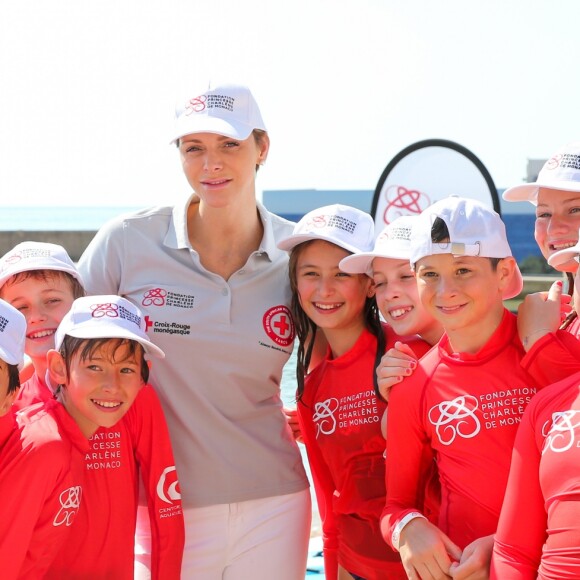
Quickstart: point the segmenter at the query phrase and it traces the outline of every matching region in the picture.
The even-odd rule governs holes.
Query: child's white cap
[[[512,257],[512,252],[508,242],[504,223],[496,212],[477,200],[452,196],[438,201],[425,209],[418,217],[411,234],[411,254],[410,259],[412,267],[419,259],[436,254],[452,254],[456,256],[468,256],[498,258]],[[431,241],[431,232],[434,221],[438,217],[444,221],[449,231],[449,242],[435,243]],[[519,295],[523,288],[523,278],[516,263],[515,275],[503,295],[504,300]]]
[[[257,103],[248,87],[234,84],[221,84],[213,85],[209,83],[208,87],[191,93],[176,105],[174,127],[171,144],[186,135],[198,133],[213,133],[240,140],[246,140],[255,128],[266,131]]]
[[[50,243],[30,241],[26,241],[18,244],[0,258],[0,288],[10,277],[22,272],[36,270],[55,270],[65,272],[76,278],[82,286],[82,280],[80,274],[75,265],[66,251],[62,246],[56,244]]]
[[[66,335],[84,339],[117,338],[137,341],[141,344],[147,354],[160,358],[164,358],[164,352],[150,341],[146,333],[146,323],[140,310],[125,298],[114,295],[95,295],[78,298],[74,301],[69,312],[64,316],[55,333],[55,349],[59,350]]]
[[[571,260],[575,259],[579,262],[580,248],[580,237],[578,242],[574,246],[560,250],[549,256],[548,261],[549,265],[555,268],[564,264]],[[580,236],[580,230],[578,235]]]
[[[345,257],[339,264],[339,268],[345,272],[350,273],[362,273],[371,274],[372,261],[376,258],[389,258],[409,261],[411,251],[410,242],[410,238],[413,225],[419,217],[417,216],[408,215],[399,217],[385,227],[376,239],[373,250],[369,252],[362,252]]]
[[[303,216],[295,226],[292,234],[278,242],[277,247],[286,251],[290,251],[296,246],[304,242],[312,240],[323,240],[334,244],[352,253],[369,251],[373,247],[374,235],[374,222],[370,214],[353,207],[338,204],[334,204],[313,210]]]
[[[503,194],[503,199],[510,201],[528,201],[536,205],[539,188],[554,189],[575,192],[580,192],[580,141],[569,143],[561,147],[543,166],[535,182],[523,184],[506,189]]]
[[[19,365],[23,364],[26,333],[27,326],[25,318],[22,313],[5,301],[0,299],[0,358],[10,365]]]

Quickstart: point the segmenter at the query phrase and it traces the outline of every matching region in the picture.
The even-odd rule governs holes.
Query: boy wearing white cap
[[[266,162],[270,141],[255,99],[247,86],[212,83],[191,92],[177,105],[174,130],[169,139],[177,145],[183,170],[193,192],[174,206],[150,208],[108,223],[98,232],[78,263],[88,293],[121,294],[145,311],[153,340],[166,351],[166,358],[153,366],[150,380],[161,398],[171,433],[183,499],[186,528],[186,544],[182,574],[184,578],[221,578],[224,574],[237,578],[296,580],[304,577],[310,531],[311,509],[308,481],[298,449],[282,411],[280,384],[283,367],[293,351],[294,333],[290,310],[290,291],[287,272],[288,254],[275,246],[278,240],[292,232],[292,224],[268,212],[256,199],[256,168]]]
[[[140,478],[144,488],[144,506],[140,506],[139,530],[146,530],[151,537],[151,568],[153,577],[179,577],[183,538],[183,523],[177,511],[165,511],[166,504],[157,492],[157,486],[165,471],[175,463],[163,412],[154,390],[149,386],[139,391],[132,414],[139,419],[135,422],[123,417],[112,430],[102,426],[89,438],[90,452],[86,454],[85,504],[76,521],[78,533],[71,537],[58,561],[64,575],[75,568],[79,573],[111,576],[112,570],[121,576],[132,576],[135,545],[135,519],[137,512],[137,498],[133,489]],[[60,245],[27,240],[17,245],[0,259],[0,295],[24,314],[27,324],[25,351],[33,361],[34,373],[21,387],[14,408],[21,409],[35,403],[50,401],[55,395],[52,385],[47,380],[47,351],[54,349],[56,330],[75,299],[85,295],[79,274],[65,249]],[[87,552],[84,545],[100,546],[97,554]],[[139,553],[136,558],[139,567],[144,557]],[[152,518],[146,514],[149,506]],[[165,516],[176,512],[176,517]]]
[[[445,333],[437,346],[421,359],[413,375],[391,391],[387,432],[387,500],[382,521],[383,537],[399,552],[410,578],[425,577],[427,569],[435,576],[486,572],[506,484],[514,437],[524,409],[536,390],[534,380],[519,366],[524,352],[517,333],[516,317],[504,308],[503,300],[521,293],[522,278],[507,242],[504,224],[496,213],[474,200],[450,197],[436,202],[422,213],[411,237],[411,260],[416,272],[421,299],[426,308],[442,323]],[[428,523],[416,505],[417,484],[424,469],[429,468],[431,455],[436,460],[441,488],[441,503],[438,526]]]
[[[341,577],[345,570],[353,577],[368,580],[407,578],[398,555],[386,550],[378,528],[379,516],[385,501],[384,474],[384,442],[380,424],[386,405],[375,392],[374,369],[384,350],[396,340],[407,340],[419,357],[430,347],[415,336],[403,339],[380,321],[371,278],[364,273],[348,274],[338,267],[348,256],[370,251],[373,245],[374,224],[370,215],[355,208],[338,204],[319,208],[308,213],[296,225],[292,234],[279,242],[277,247],[290,252],[290,281],[293,292],[292,305],[297,335],[299,339],[297,377],[298,416],[308,455],[321,516],[324,540],[325,577],[331,580]],[[319,332],[324,336],[329,350],[318,365],[312,363],[310,348]]]

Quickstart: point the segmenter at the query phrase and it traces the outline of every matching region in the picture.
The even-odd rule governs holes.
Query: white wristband
[[[407,524],[414,519],[418,518],[427,519],[424,515],[418,512],[410,512],[401,519],[396,525],[391,537],[391,542],[393,547],[397,552],[399,549],[400,535],[402,531]]]

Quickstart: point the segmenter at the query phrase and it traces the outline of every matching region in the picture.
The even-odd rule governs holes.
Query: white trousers
[[[311,523],[311,494],[307,489],[297,493],[231,504],[224,504],[184,510],[186,536],[182,570],[182,580],[273,580],[304,580]]]

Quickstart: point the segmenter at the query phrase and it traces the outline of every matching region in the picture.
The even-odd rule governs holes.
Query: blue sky
[[[6,0],[0,10],[0,188],[4,205],[146,205],[169,202],[188,192],[175,149],[167,144],[175,99],[183,90],[211,77],[248,83],[257,97],[272,140],[270,156],[258,179],[261,189],[374,189],[386,164],[399,151],[415,141],[431,138],[451,139],[470,149],[486,166],[499,188],[522,182],[528,158],[547,158],[561,144],[580,138],[578,115],[580,76],[578,72],[580,4],[577,0],[438,0],[309,0],[281,1],[116,0]]]

